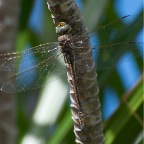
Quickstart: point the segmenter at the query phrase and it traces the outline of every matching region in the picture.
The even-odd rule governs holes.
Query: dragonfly
[[[0,71],[12,71],[12,75],[1,85],[1,91],[9,93],[24,91],[38,88],[44,85],[45,79],[53,76],[54,74],[59,75],[65,74],[66,70],[61,64],[66,62],[59,42],[51,42],[49,43],[41,44],[35,47],[30,48],[19,52],[5,53],[0,53]],[[92,45],[93,54],[97,56],[96,69],[97,70],[101,69],[105,69],[116,66],[116,60],[119,59],[119,63],[122,63],[126,61],[131,60],[136,57],[139,57],[143,50],[143,42],[137,42],[131,41],[125,42],[121,41],[123,37],[128,34],[133,30],[129,28],[129,21],[134,20],[134,16],[129,15],[116,20],[94,30],[91,30],[82,35],[76,34],[71,39],[67,41],[67,44],[78,43],[80,42],[79,39],[83,39],[86,40],[99,37],[102,41],[100,45]],[[67,25],[64,23],[60,23],[62,24],[57,26],[57,34],[62,30],[60,28],[64,29]],[[129,51],[129,53],[124,59],[122,55]],[[137,28],[137,23],[135,22],[132,28]],[[124,25],[127,26],[127,29],[124,29]],[[120,41],[116,41],[118,38]],[[94,42],[98,42],[96,39]],[[139,47],[139,52],[137,47]]]

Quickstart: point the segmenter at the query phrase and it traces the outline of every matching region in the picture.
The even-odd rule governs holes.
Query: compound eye
[[[56,28],[56,33],[59,35],[65,34],[71,31],[71,29],[70,25],[69,25],[65,22],[62,22],[58,23],[58,24]]]
[[[58,25],[58,27],[62,27],[66,25],[66,23],[64,22],[60,22]]]

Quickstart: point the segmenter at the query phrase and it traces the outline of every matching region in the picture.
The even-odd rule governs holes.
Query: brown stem
[[[73,41],[72,40],[73,44],[71,47],[72,51],[72,55],[74,56],[74,61],[72,65],[66,64],[67,68],[68,82],[69,80],[70,88],[71,109],[72,111],[72,118],[74,122],[74,131],[76,138],[76,142],[82,144],[104,144],[103,128],[101,115],[100,108],[100,104],[98,96],[98,87],[96,79],[95,66],[92,56],[91,48],[90,44],[89,39],[86,40],[85,34],[87,30],[84,25],[83,19],[80,14],[79,10],[77,6],[73,0],[47,0],[48,7],[52,13],[52,17],[54,20],[55,25],[56,25],[60,22],[65,22],[71,26],[72,27],[72,31],[67,35],[70,39],[74,36],[80,34],[78,35],[82,35],[78,37],[75,37]],[[77,45],[75,41],[79,42],[81,49],[79,50]]]

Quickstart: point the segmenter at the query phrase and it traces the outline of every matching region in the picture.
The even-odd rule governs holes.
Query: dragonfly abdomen
[[[70,94],[72,113],[72,118],[74,122],[74,129],[76,137],[76,142],[90,142],[90,143],[95,141],[100,138],[100,141],[103,141],[102,127],[102,123],[100,110],[100,106],[98,96],[98,88],[96,80],[95,65],[92,56],[91,48],[89,46],[89,39],[81,35],[78,36],[78,39],[71,39],[72,35],[69,33],[63,35],[63,33],[59,34],[59,43],[61,47],[61,52],[63,53],[66,64],[67,70],[68,81],[70,84]],[[88,136],[84,134],[89,131],[91,131]],[[99,137],[97,139],[97,135],[98,133]],[[84,37],[84,41],[83,43],[83,39]],[[58,26],[60,29],[59,25]]]

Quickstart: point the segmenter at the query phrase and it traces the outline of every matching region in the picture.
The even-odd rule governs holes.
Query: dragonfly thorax
[[[58,40],[59,42],[60,47],[61,45],[61,52],[62,52],[66,63],[71,63],[73,59],[72,56],[73,58],[71,50],[70,41],[71,34],[69,33],[72,29],[70,25],[65,22],[60,22],[56,28],[56,32],[59,36]]]

